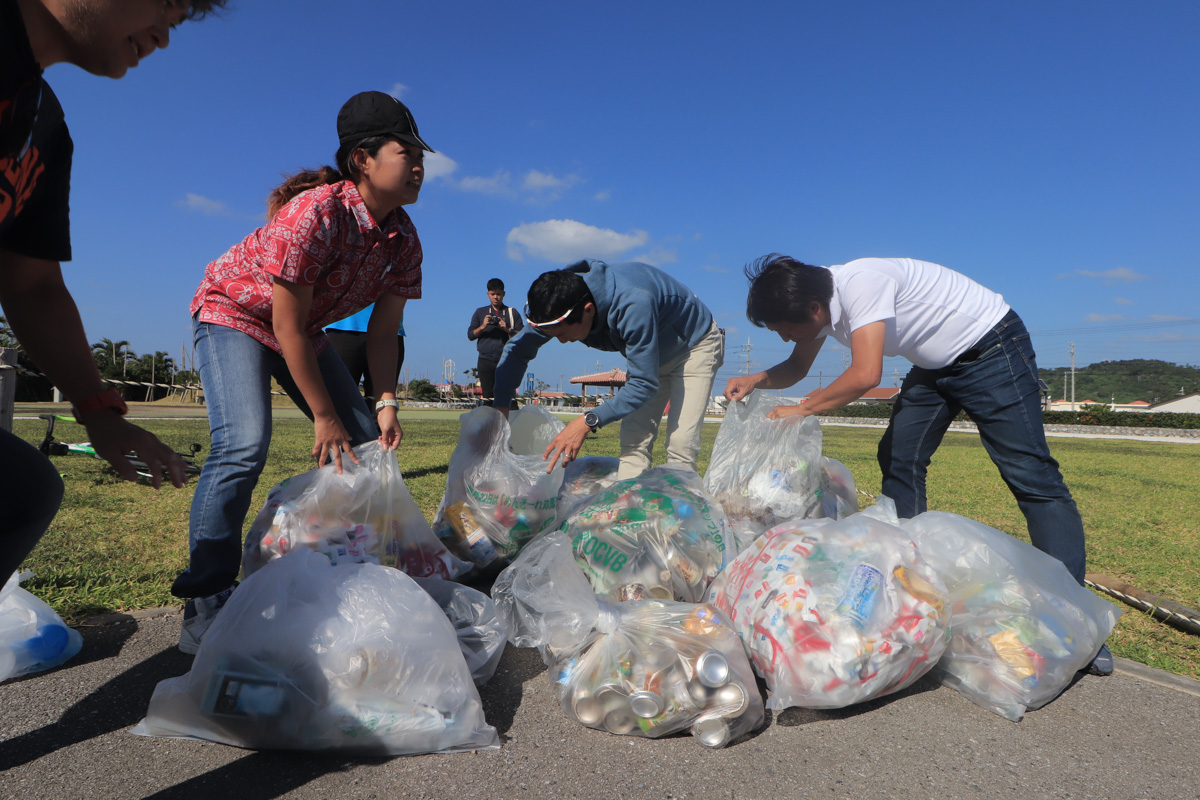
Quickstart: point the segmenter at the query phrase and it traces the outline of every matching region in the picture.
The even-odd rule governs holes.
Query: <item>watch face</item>
[[[598,416],[592,412],[587,412],[584,417],[585,424],[593,428],[598,426],[599,422]]]

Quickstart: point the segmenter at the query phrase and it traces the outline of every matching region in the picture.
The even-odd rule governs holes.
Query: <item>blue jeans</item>
[[[64,494],[64,485],[56,468],[47,457],[22,439],[0,428],[0,587],[18,569],[50,525],[58,510]]]
[[[878,458],[883,476],[882,492],[895,501],[900,518],[909,518],[926,511],[926,472],[931,459],[954,417],[963,409],[977,425],[982,443],[1017,501],[1027,523],[1032,544],[1062,562],[1081,585],[1085,574],[1084,530],[1079,511],[1048,448],[1043,426],[1037,368],[1029,333],[1017,313],[1012,311],[952,365],[934,370],[915,367],[906,376],[888,428],[879,445]]]
[[[211,447],[192,499],[189,527],[190,564],[173,583],[172,594],[182,598],[213,596],[234,584],[240,568],[243,527],[255,487],[267,457],[272,427],[270,381],[273,377],[311,420],[313,415],[292,378],[282,355],[235,329],[193,320],[195,356],[205,395],[211,434]],[[356,446],[379,436],[377,425],[348,371],[332,348],[316,358],[320,371],[338,416]]]

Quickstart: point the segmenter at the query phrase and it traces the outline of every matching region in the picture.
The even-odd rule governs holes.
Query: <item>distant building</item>
[[[1147,410],[1153,412],[1186,413],[1200,413],[1200,392],[1195,392],[1181,397],[1176,397],[1170,400],[1150,406]]]

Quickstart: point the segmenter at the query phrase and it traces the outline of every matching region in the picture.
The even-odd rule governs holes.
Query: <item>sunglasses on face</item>
[[[535,328],[542,329],[554,326],[564,322],[579,305],[582,300],[572,306],[562,315],[552,320],[543,322],[534,322],[529,316],[529,307],[527,302],[525,305],[525,310],[526,322],[531,326]]]

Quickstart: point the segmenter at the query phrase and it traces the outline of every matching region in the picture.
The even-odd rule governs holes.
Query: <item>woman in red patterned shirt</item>
[[[298,174],[277,188],[269,200],[270,221],[209,265],[191,304],[197,363],[205,393],[213,442],[194,496],[190,518],[190,563],[171,588],[176,597],[187,598],[179,649],[194,654],[207,627],[232,590],[240,563],[243,525],[253,489],[264,466],[271,434],[270,383],[272,376],[315,424],[313,455],[321,465],[331,458],[341,472],[343,455],[357,461],[351,448],[377,437],[383,445],[394,449],[404,435],[396,417],[397,331],[407,298],[420,298],[422,250],[414,226],[402,206],[416,202],[422,184],[424,151],[433,152],[419,135],[415,121],[405,105],[385,93],[366,92],[353,96],[339,111],[337,166]],[[329,346],[323,327],[373,304],[367,335],[368,367],[380,397],[373,416],[345,367]]]

